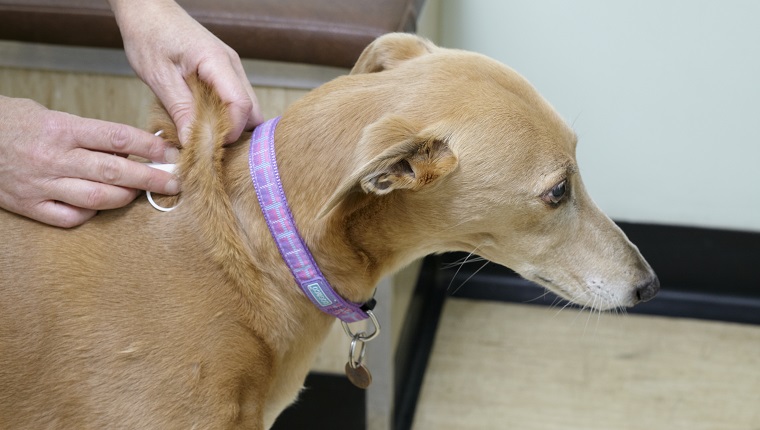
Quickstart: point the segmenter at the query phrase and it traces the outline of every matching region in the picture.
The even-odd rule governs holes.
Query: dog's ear
[[[382,36],[373,41],[363,52],[352,69],[350,74],[367,73],[372,73],[394,68],[400,63],[407,60],[431,53],[437,48],[432,42],[418,36],[406,33],[391,33]]]
[[[321,218],[352,194],[361,192],[374,195],[385,195],[397,190],[419,190],[431,185],[441,178],[454,171],[458,164],[458,159],[447,143],[446,138],[432,128],[421,131],[408,121],[396,116],[386,116],[366,128],[358,146],[360,160],[368,160],[343,182],[317,215]]]

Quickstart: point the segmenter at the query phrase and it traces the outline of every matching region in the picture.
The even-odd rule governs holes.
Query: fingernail
[[[179,151],[177,148],[173,147],[169,147],[165,149],[164,158],[165,162],[168,163],[175,163],[178,161],[179,157]]]
[[[180,191],[180,184],[177,178],[173,178],[167,183],[166,188],[167,195],[175,195],[179,193]]]

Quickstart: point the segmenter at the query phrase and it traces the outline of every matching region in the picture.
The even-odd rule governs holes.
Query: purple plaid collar
[[[346,301],[334,291],[319,269],[297,229],[281,184],[275,157],[274,132],[280,116],[258,126],[252,134],[249,161],[250,172],[260,205],[270,231],[277,244],[278,249],[304,294],[321,310],[347,323],[357,322],[369,318],[367,311],[372,309],[370,304],[360,305]]]

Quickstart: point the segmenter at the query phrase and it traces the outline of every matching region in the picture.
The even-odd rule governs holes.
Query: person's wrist
[[[144,19],[160,19],[170,8],[183,9],[173,0],[107,0],[115,17],[118,25],[123,33],[123,26],[135,20]]]

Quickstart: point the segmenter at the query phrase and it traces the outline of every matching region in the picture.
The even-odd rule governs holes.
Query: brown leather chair
[[[388,32],[399,31],[413,32],[424,0],[177,0],[190,14],[234,49],[244,58],[344,67],[351,67],[365,46],[378,36]],[[39,43],[118,48],[122,46],[121,38],[114,18],[105,0],[0,0],[0,39]]]

